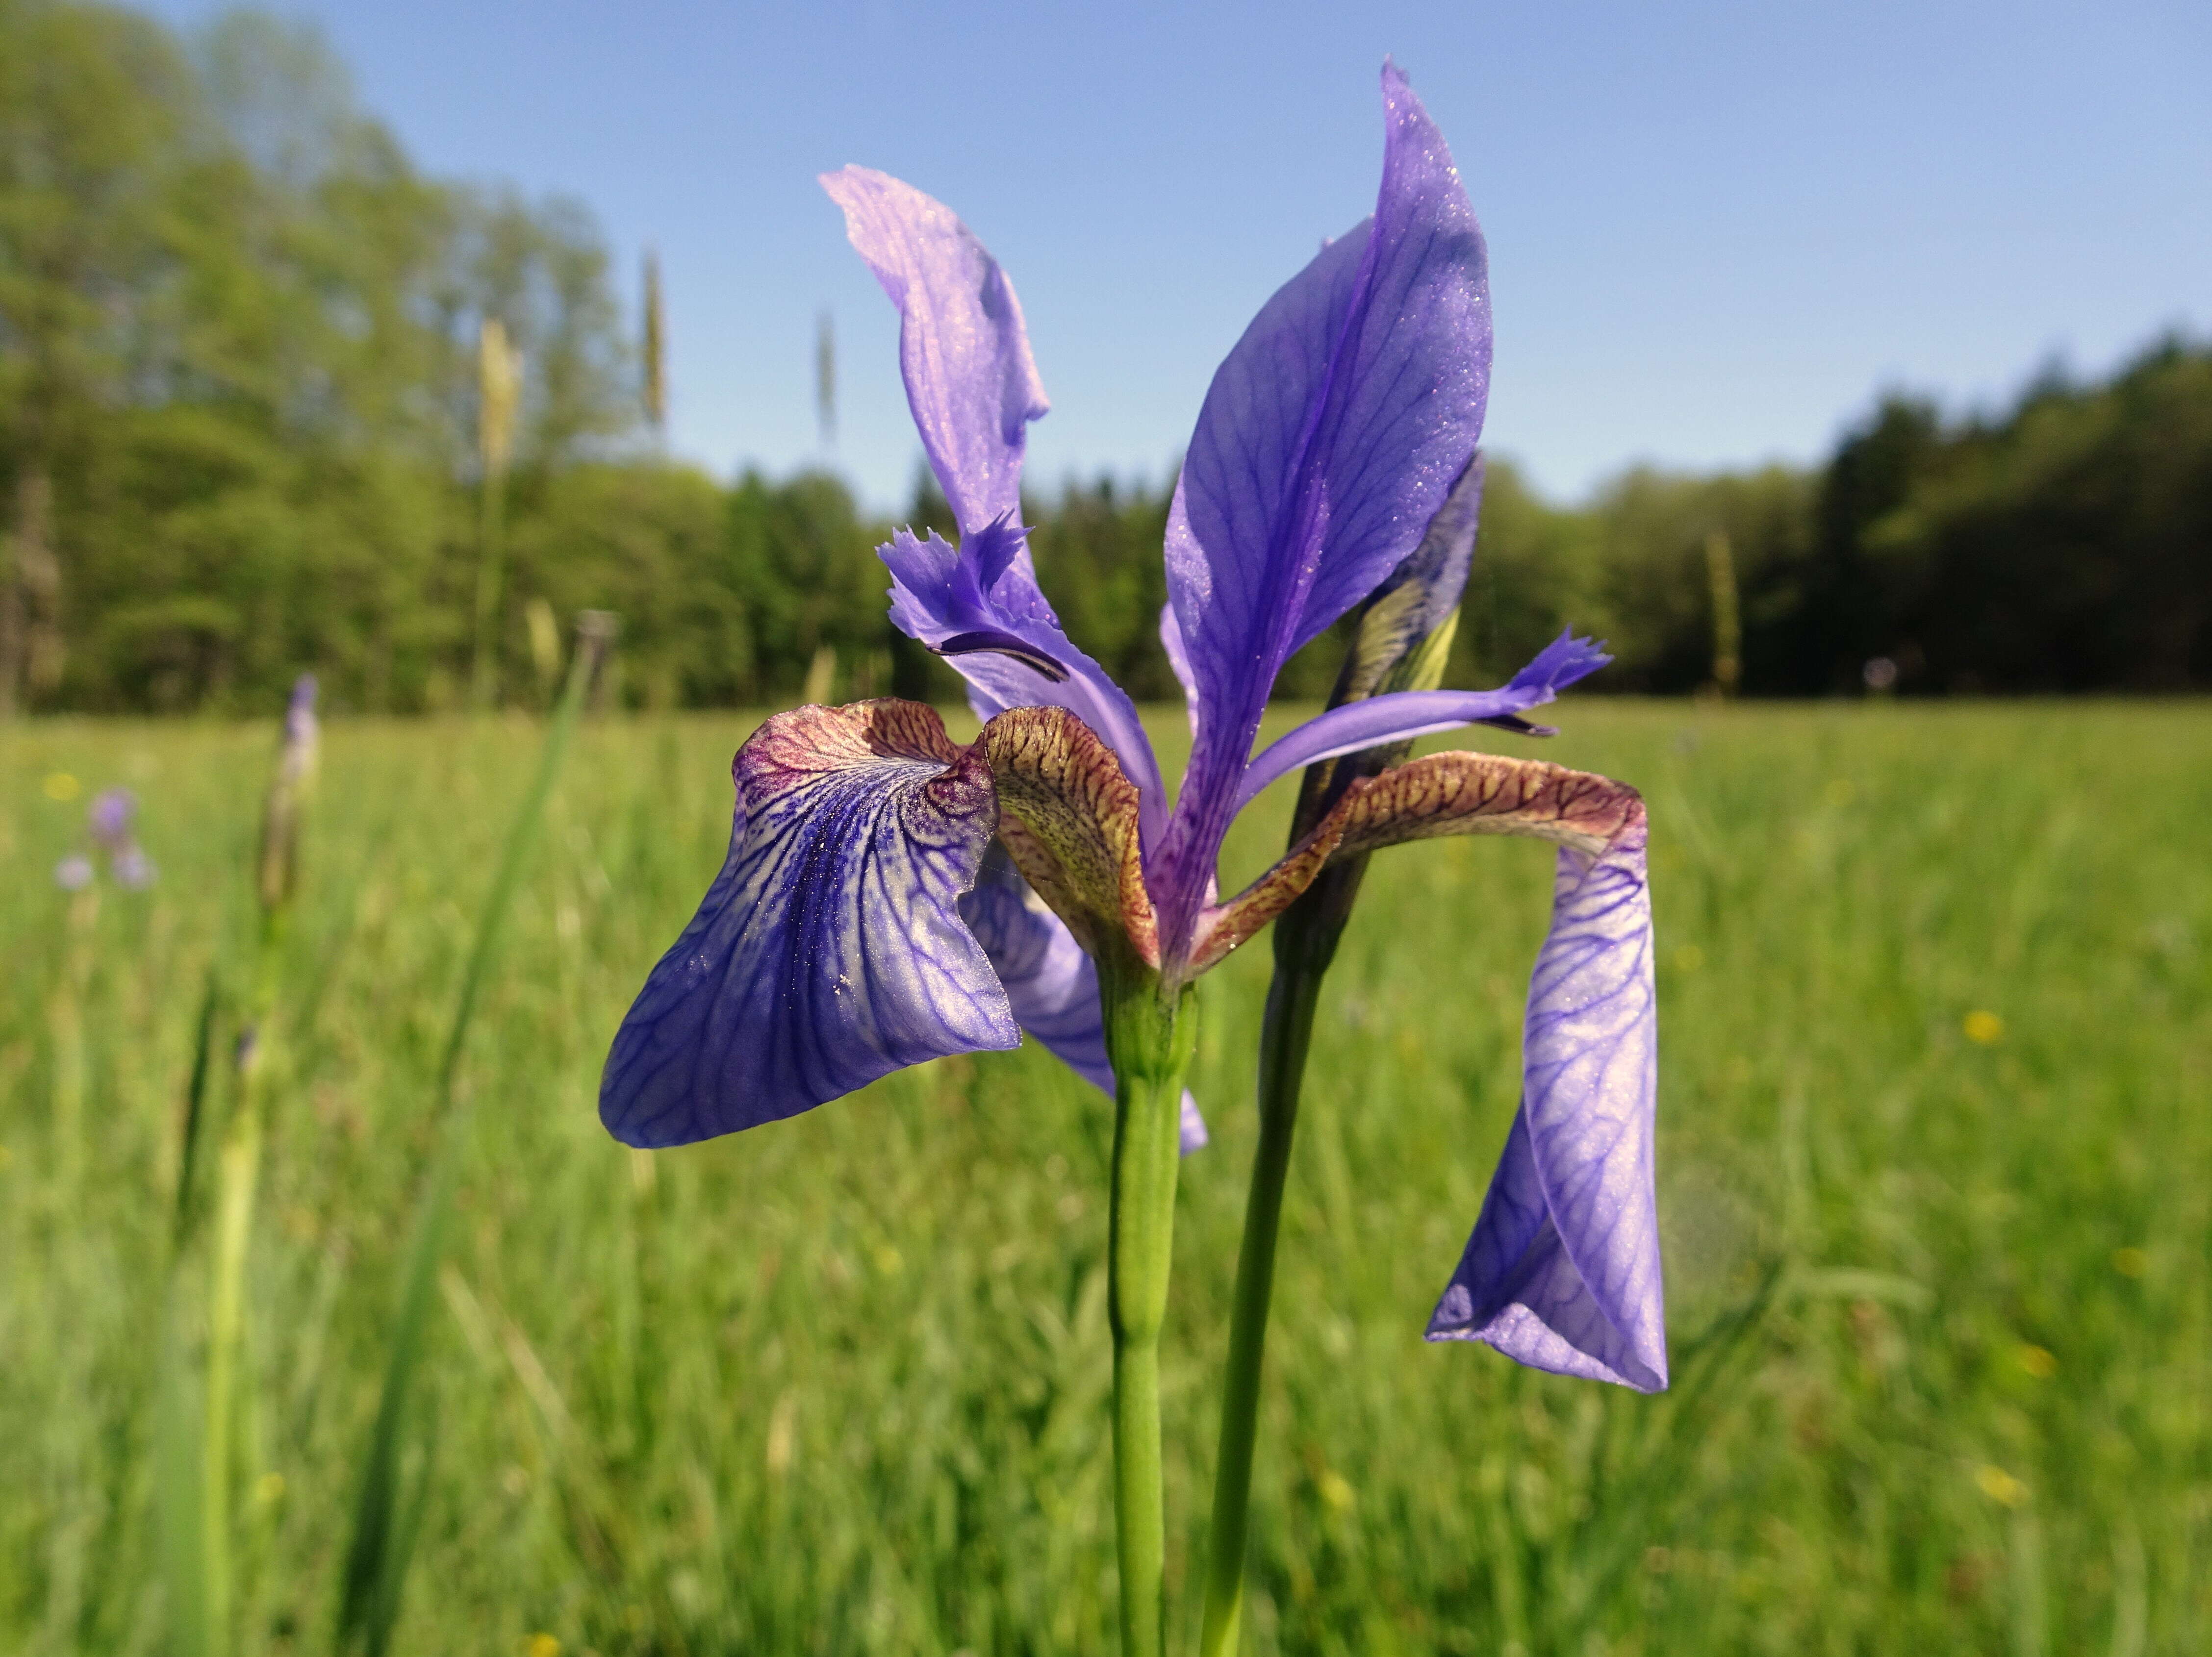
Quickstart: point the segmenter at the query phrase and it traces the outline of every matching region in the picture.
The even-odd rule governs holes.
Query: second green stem
[[[1210,1531],[1200,1657],[1233,1657],[1243,1606],[1250,1488],[1265,1349],[1282,1204],[1315,1012],[1322,981],[1364,870],[1362,859],[1328,870],[1275,924],[1275,968],[1265,1007],[1258,1083],[1260,1137],[1253,1166],[1235,1286]]]

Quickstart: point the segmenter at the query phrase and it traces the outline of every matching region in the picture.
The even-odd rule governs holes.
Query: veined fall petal
[[[1004,990],[958,912],[997,826],[998,804],[983,755],[952,748],[933,709],[882,700],[836,709],[810,707],[771,718],[739,749],[732,768],[737,798],[729,856],[691,923],[653,971],[616,1036],[601,1081],[601,1119],[617,1139],[641,1147],[678,1144],[794,1114],[904,1066],[953,1053],[1015,1047],[1021,1039]]]
[[[1597,853],[1560,849],[1553,924],[1533,975],[1524,1039],[1524,1094],[1504,1156],[1468,1244],[1430,1323],[1429,1338],[1480,1339],[1534,1367],[1656,1391],[1667,1386],[1662,1286],[1653,1174],[1656,1025],[1644,816],[1639,805]]]

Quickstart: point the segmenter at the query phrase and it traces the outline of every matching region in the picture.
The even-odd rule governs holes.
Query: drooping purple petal
[[[1277,671],[1292,652],[1369,594],[1413,550],[1474,455],[1480,433],[1490,366],[1490,319],[1483,241],[1443,141],[1395,66],[1385,65],[1386,154],[1374,219],[1328,247],[1265,307],[1215,375],[1188,454],[1170,516],[1167,577],[1202,708],[1193,759],[1163,858],[1163,920],[1179,949],[1231,816],[1238,778]]]
[[[1474,723],[1503,723],[1529,734],[1554,734],[1547,727],[1529,725],[1515,716],[1554,700],[1559,691],[1611,660],[1595,642],[1564,633],[1500,689],[1485,692],[1413,691],[1386,694],[1338,707],[1294,729],[1256,756],[1246,770],[1235,798],[1239,810],[1277,779],[1302,766],[1383,744],[1448,731]]]
[[[1139,792],[1140,835],[1149,847],[1165,823],[1167,805],[1156,759],[1133,701],[1101,667],[1066,638],[1036,583],[1030,556],[1018,531],[1001,521],[965,536],[957,549],[933,532],[921,539],[903,530],[878,551],[893,576],[891,618],[902,631],[945,658],[970,685],[970,707],[981,720],[1019,707],[1056,706],[1075,713],[1112,751]]]
[[[1029,348],[1019,305],[1010,281],[979,241],[946,206],[902,181],[871,169],[848,167],[819,178],[824,190],[845,212],[849,238],[901,313],[901,364],[909,404],[927,453],[963,534],[1018,514],[1025,426],[1049,408]]]
[[[955,752],[932,710],[899,701],[778,714],[749,737],[732,763],[737,795],[730,854],[692,921],[653,971],[614,1040],[601,1083],[601,1119],[618,1140],[647,1148],[682,1144],[793,1115],[906,1065],[954,1053],[1015,1047],[1021,1039],[1004,991],[957,911],[996,827],[997,804],[987,764],[974,750]]]
[[[1553,925],[1533,975],[1524,1043],[1524,1100],[1479,1220],[1428,1329],[1430,1339],[1480,1339],[1534,1367],[1656,1391],[1667,1385],[1662,1285],[1652,1173],[1656,1041],[1644,828],[1640,816],[1598,856],[1560,850]]]
[[[990,958],[1018,1024],[1083,1078],[1111,1097],[1115,1091],[1115,1077],[1106,1048],[1100,994],[1095,964],[1071,932],[1028,885],[1000,847],[993,846],[973,889],[960,900],[960,913]],[[1186,1091],[1182,1108],[1182,1150],[1186,1155],[1208,1143],[1207,1132],[1194,1100]]]

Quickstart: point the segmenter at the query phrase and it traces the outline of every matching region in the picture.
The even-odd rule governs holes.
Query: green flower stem
[[[1364,859],[1328,871],[1275,922],[1275,969],[1265,1008],[1259,1071],[1260,1139],[1254,1162],[1236,1281],[1209,1539],[1200,1657],[1230,1657],[1237,1651],[1243,1600],[1250,1485],[1266,1338],[1283,1194],[1291,1150],[1301,1086],[1321,986],[1364,870]]]
[[[1114,1464],[1121,1636],[1124,1657],[1159,1657],[1164,1644],[1164,1520],[1158,1360],[1170,1284],[1175,1197],[1179,1168],[1181,1100],[1196,1036],[1195,1002],[1189,986],[1164,987],[1155,973],[1131,958],[1100,961],[1108,1044],[1117,1081],[1109,1216],[1109,1316],[1114,1344]]]

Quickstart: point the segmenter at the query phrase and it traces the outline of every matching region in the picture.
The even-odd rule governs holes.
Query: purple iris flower
[[[855,246],[900,312],[902,376],[925,450],[959,527],[958,543],[902,531],[884,548],[894,622],[961,672],[983,733],[963,750],[923,705],[885,700],[775,715],[738,750],[731,852],[693,920],[653,970],[615,1038],[602,1080],[602,1120],[625,1144],[671,1146],[796,1114],[909,1064],[955,1053],[1015,1047],[1026,1029],[1095,1083],[1109,1088],[1099,970],[1152,973],[1170,991],[1216,963],[1292,901],[1332,859],[1448,833],[1529,835],[1560,847],[1553,923],[1531,987],[1524,1098],[1489,1199],[1429,1332],[1483,1340],[1539,1367],[1658,1387],[1666,1375],[1650,1152],[1656,1054],[1643,804],[1630,788],[1554,766],[1481,754],[1438,754],[1354,784],[1311,832],[1248,889],[1224,900],[1215,872],[1230,823],[1270,782],[1317,761],[1476,722],[1531,731],[1522,716],[1608,659],[1590,642],[1564,635],[1499,690],[1384,693],[1334,708],[1252,754],[1273,683],[1292,653],[1392,581],[1474,467],[1492,359],[1484,242],[1443,140],[1395,67],[1384,66],[1385,159],[1375,214],[1323,250],[1264,307],[1215,375],[1188,448],[1167,525],[1164,641],[1187,696],[1194,754],[1172,800],[1131,698],[1066,636],[1039,587],[1018,506],[1026,425],[1048,410],[1012,282],[944,205],[890,176],[853,167],[823,178]]]
[[[106,858],[110,875],[125,890],[143,890],[153,885],[159,876],[157,868],[138,844],[133,833],[138,803],[131,789],[118,786],[104,790],[94,798],[87,810],[86,830],[93,849]],[[92,884],[97,868],[90,853],[81,851],[64,859],[54,870],[55,882],[64,889],[76,892]]]
[[[104,790],[94,798],[88,809],[87,827],[95,842],[112,853],[119,853],[132,845],[132,829],[137,810],[136,797],[130,789],[118,786]]]

